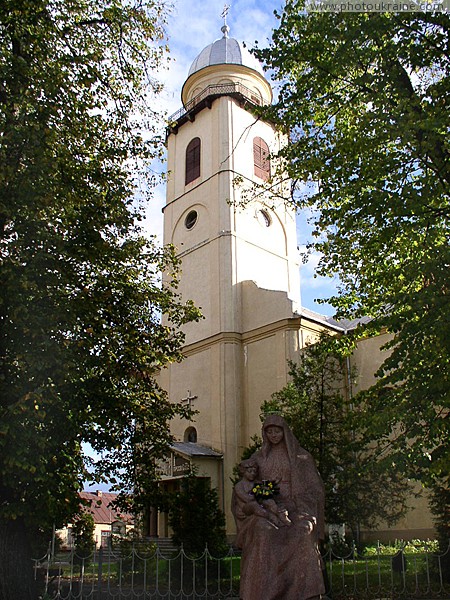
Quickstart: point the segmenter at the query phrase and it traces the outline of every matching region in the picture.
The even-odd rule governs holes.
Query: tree
[[[450,473],[438,480],[433,486],[430,503],[432,512],[435,517],[435,527],[440,548],[442,555],[439,560],[438,569],[442,574],[445,581],[450,582]]]
[[[420,478],[427,485],[437,482],[450,470],[450,398],[449,387],[450,313],[448,267],[450,262],[449,237],[449,125],[450,57],[448,52],[449,16],[439,12],[389,13],[308,13],[300,0],[288,0],[269,48],[258,52],[280,84],[278,102],[263,113],[289,134],[289,142],[280,154],[285,172],[295,182],[296,190],[293,199],[300,210],[313,209],[313,239],[308,249],[322,254],[317,273],[340,278],[339,292],[331,301],[340,317],[370,317],[369,323],[355,331],[355,338],[387,331],[391,336],[377,384],[364,395],[366,435],[375,440],[379,455],[409,476]]]
[[[95,530],[95,523],[92,515],[84,509],[74,520],[72,528],[72,536],[74,541],[75,551],[80,558],[88,558],[93,551],[95,544],[94,536]]]
[[[339,346],[339,340],[324,333],[319,341],[304,348],[297,363],[290,362],[290,383],[262,405],[262,413],[278,412],[284,417],[302,446],[313,455],[325,486],[326,499],[325,503],[326,519],[328,523],[347,523],[358,542],[360,525],[372,529],[380,519],[394,524],[406,511],[405,495],[409,485],[396,473],[386,469],[377,460],[356,427],[355,411],[346,381],[355,374],[348,372],[348,364]]]
[[[80,578],[84,575],[86,560],[90,558],[95,548],[95,541],[94,537],[95,531],[95,523],[92,515],[84,509],[74,520],[72,528],[72,534],[74,541],[75,551],[74,562],[80,564]]]
[[[179,325],[199,317],[191,303],[182,306],[176,293],[178,264],[172,248],[160,249],[140,231],[141,203],[136,200],[137,183],[144,188],[153,181],[147,164],[161,152],[161,117],[150,108],[159,88],[152,75],[163,59],[163,5],[157,1],[49,0],[5,0],[0,7],[0,250],[1,254],[0,339],[0,600],[33,598],[29,542],[35,531],[63,525],[79,510],[78,494],[90,465],[97,479],[103,475],[126,492],[135,489],[137,499],[155,478],[154,458],[163,455],[170,440],[168,425],[173,415],[186,415],[184,408],[171,404],[153,375],[167,363],[180,360],[183,335]],[[83,444],[88,443],[102,456],[95,466],[89,464]],[[168,324],[161,325],[161,312],[167,316]],[[161,270],[169,274],[161,284]]]
[[[217,557],[223,555],[227,548],[225,529],[225,514],[219,509],[217,489],[210,489],[209,479],[198,477],[197,473],[193,472],[182,478],[180,490],[172,496],[169,507],[169,524],[173,531],[173,540],[177,545],[182,546],[187,553],[197,557],[202,556],[207,546],[212,556]]]

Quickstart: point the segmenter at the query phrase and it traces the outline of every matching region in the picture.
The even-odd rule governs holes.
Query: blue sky
[[[187,75],[190,65],[203,48],[222,36],[220,29],[224,22],[220,15],[224,8],[224,0],[211,0],[200,2],[196,0],[175,0],[174,8],[169,17],[167,28],[171,60],[167,69],[158,75],[165,87],[162,96],[163,105],[169,116],[181,107],[180,91]],[[250,48],[258,41],[260,46],[266,45],[271,36],[271,31],[278,24],[273,10],[281,11],[283,2],[276,0],[237,0],[226,2],[230,6],[226,22],[230,28],[229,35],[246,44]],[[335,292],[334,281],[314,276],[314,270],[319,260],[319,256],[312,256],[307,264],[301,266],[300,274],[302,303],[305,307],[327,315],[333,315],[333,307],[316,303],[315,298],[327,298]],[[159,186],[147,210],[146,228],[162,241],[162,209],[165,199],[164,186]],[[298,217],[298,244],[301,250],[307,242],[310,230],[306,222],[306,214]]]

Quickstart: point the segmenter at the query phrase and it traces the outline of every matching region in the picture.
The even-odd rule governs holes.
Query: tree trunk
[[[0,519],[0,600],[35,600],[34,577],[31,553],[28,536],[28,532],[22,520],[11,521],[7,521]]]

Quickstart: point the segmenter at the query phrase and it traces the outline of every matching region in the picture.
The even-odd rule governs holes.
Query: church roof
[[[300,316],[342,332],[347,332],[357,328],[357,326],[365,324],[371,321],[371,317],[362,317],[351,320],[345,319],[336,320],[335,318],[317,313],[304,307],[302,307],[298,313]]]
[[[234,64],[246,66],[258,72],[263,76],[263,71],[261,65],[253,55],[241,44],[236,39],[227,37],[229,29],[227,25],[223,25],[222,30],[224,34],[222,38],[217,40],[203,49],[193,62],[190,68],[188,75],[189,76],[202,69],[212,65],[227,64]]]
[[[222,454],[208,447],[203,446],[199,444],[191,442],[174,442],[171,446],[172,450],[176,451],[189,456],[201,456],[208,457],[221,458]]]

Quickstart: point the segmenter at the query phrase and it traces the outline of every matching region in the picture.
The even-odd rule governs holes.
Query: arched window
[[[253,141],[254,170],[254,174],[258,177],[266,181],[271,177],[270,168],[269,149],[267,143],[263,139],[259,137],[255,137]]]
[[[188,442],[195,443],[197,442],[197,432],[195,428],[191,426],[187,428],[184,434],[184,442]]]
[[[196,137],[188,144],[186,151],[185,179],[185,185],[197,179],[200,175],[200,157],[201,143],[200,138]]]

